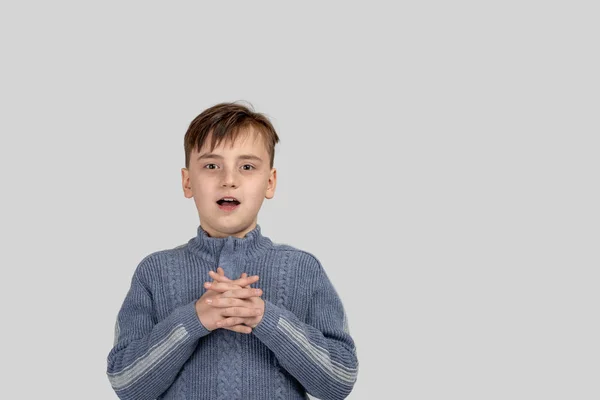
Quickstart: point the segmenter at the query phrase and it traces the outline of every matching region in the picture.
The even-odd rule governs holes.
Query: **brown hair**
[[[271,122],[265,115],[255,112],[251,104],[248,107],[234,102],[230,103],[223,103],[217,104],[205,110],[194,119],[190,124],[184,138],[185,164],[186,168],[189,168],[190,160],[190,155],[194,148],[198,151],[201,149],[208,137],[212,132],[210,152],[225,139],[231,143],[238,137],[241,130],[251,127],[262,136],[266,145],[270,158],[270,166],[272,169],[274,162],[274,155],[275,145],[279,142],[279,138]]]

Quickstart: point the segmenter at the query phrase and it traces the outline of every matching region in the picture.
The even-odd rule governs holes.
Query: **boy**
[[[186,168],[182,168],[182,184],[185,197],[194,199],[200,221],[196,236],[177,248],[154,252],[143,259],[134,272],[130,288],[117,317],[114,346],[107,357],[107,375],[114,390],[120,399],[307,399],[306,392],[320,399],[344,399],[351,391],[357,378],[358,364],[354,342],[349,333],[342,303],[319,261],[311,254],[288,245],[276,244],[262,234],[256,219],[264,198],[273,199],[276,185],[276,170],[273,166],[275,145],[279,139],[270,121],[264,116],[236,103],[222,103],[207,109],[192,121],[184,139]]]

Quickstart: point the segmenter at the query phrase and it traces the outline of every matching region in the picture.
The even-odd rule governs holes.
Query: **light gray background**
[[[597,11],[590,2],[414,2],[410,4],[328,2],[294,4],[230,2],[219,5],[58,1],[3,4],[0,8],[1,74],[1,116],[2,352],[4,398],[116,399],[105,376],[106,357],[112,345],[114,321],[138,262],[151,252],[183,244],[194,235],[198,220],[193,202],[182,197],[183,135],[190,121],[205,108],[221,101],[246,100],[271,117],[282,139],[275,157],[279,180],[275,199],[266,201],[258,220],[268,237],[312,252],[321,260],[345,304],[360,360],[360,374],[350,399],[598,399],[598,330],[599,205],[598,185],[599,79]]]

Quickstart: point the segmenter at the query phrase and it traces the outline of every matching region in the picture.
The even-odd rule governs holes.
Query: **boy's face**
[[[276,185],[276,168],[270,168],[270,157],[261,136],[250,129],[242,132],[232,144],[223,140],[211,153],[209,145],[212,138],[208,137],[200,151],[194,149],[190,155],[189,168],[182,168],[182,184],[185,197],[194,199],[199,216],[201,227],[212,237],[221,237],[234,236],[242,238],[250,231],[256,227],[258,213],[265,198],[269,199],[273,198]],[[239,201],[239,206],[221,205],[223,197],[233,197]]]

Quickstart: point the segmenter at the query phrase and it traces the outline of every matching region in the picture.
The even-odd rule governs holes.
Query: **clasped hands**
[[[264,301],[259,297],[263,294],[261,289],[251,288],[250,285],[258,281],[258,276],[248,276],[244,272],[239,279],[233,280],[226,277],[223,270],[220,266],[216,273],[210,270],[209,274],[214,282],[205,282],[204,287],[208,290],[196,301],[196,312],[202,324],[210,331],[220,328],[247,334],[252,333],[252,328],[256,327],[261,320],[264,313]]]

